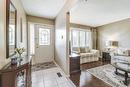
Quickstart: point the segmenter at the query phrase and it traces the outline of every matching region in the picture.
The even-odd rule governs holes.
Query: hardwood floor
[[[85,70],[99,66],[101,66],[109,63],[107,62],[98,61],[96,62],[95,62],[84,64],[81,65],[81,73],[76,73],[70,76],[70,78],[77,87],[111,87],[111,86],[99,79],[87,72]]]

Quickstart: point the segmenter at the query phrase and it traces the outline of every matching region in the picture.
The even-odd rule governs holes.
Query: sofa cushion
[[[81,58],[87,57],[91,57],[95,54],[91,53],[80,53]]]
[[[89,47],[85,47],[86,53],[90,53],[90,48]]]
[[[86,51],[85,47],[80,47],[80,53],[86,53]]]
[[[121,48],[118,48],[114,53],[115,55],[124,56],[129,56],[130,54],[130,50],[125,49]]]
[[[80,48],[78,47],[72,47],[72,51],[75,52],[80,53]]]
[[[130,57],[126,56],[115,56],[111,59],[115,59],[120,60],[126,62],[124,61],[129,62],[130,62]]]
[[[117,51],[118,56],[119,55],[125,55],[125,50],[119,49]]]
[[[129,56],[130,56],[130,50],[126,50],[126,55]]]

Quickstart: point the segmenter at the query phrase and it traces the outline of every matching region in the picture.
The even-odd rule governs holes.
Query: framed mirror
[[[17,30],[16,27],[17,29],[17,11],[15,7],[11,1],[10,0],[6,0],[6,58],[8,58],[14,55],[15,53],[15,49],[17,46],[16,47],[17,42],[16,44],[17,37],[16,39],[17,35],[16,36],[17,32],[16,34]]]

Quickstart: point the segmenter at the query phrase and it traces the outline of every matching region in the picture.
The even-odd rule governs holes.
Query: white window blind
[[[71,32],[71,41],[72,47],[86,47],[87,46],[91,48],[92,44],[91,41],[92,43],[91,39],[92,41],[91,36],[91,31],[90,30],[80,29],[72,29]]]

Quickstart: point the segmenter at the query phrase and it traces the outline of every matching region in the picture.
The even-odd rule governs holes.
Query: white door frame
[[[38,25],[38,26],[43,26],[51,29],[51,37],[50,37],[52,40],[51,39],[52,51],[53,52],[52,55],[53,55],[52,58],[50,60],[46,60],[41,62],[42,63],[42,62],[50,62],[50,61],[54,61],[54,40],[55,40],[55,37],[54,37],[54,26],[53,25],[46,25],[46,24],[37,24],[37,23],[31,23],[35,25]],[[37,62],[36,53],[32,56],[33,64],[39,63]],[[30,27],[29,27],[29,34],[28,37],[29,37],[29,41],[31,37],[30,37]],[[29,54],[30,54],[30,46],[29,46]],[[34,33],[36,28],[37,29],[36,27],[34,27]],[[35,50],[36,50],[36,44],[35,44]],[[30,45],[30,40],[28,44]],[[34,40],[38,38],[34,38]],[[28,24],[30,26],[29,24]],[[39,62],[40,63],[40,62]]]

